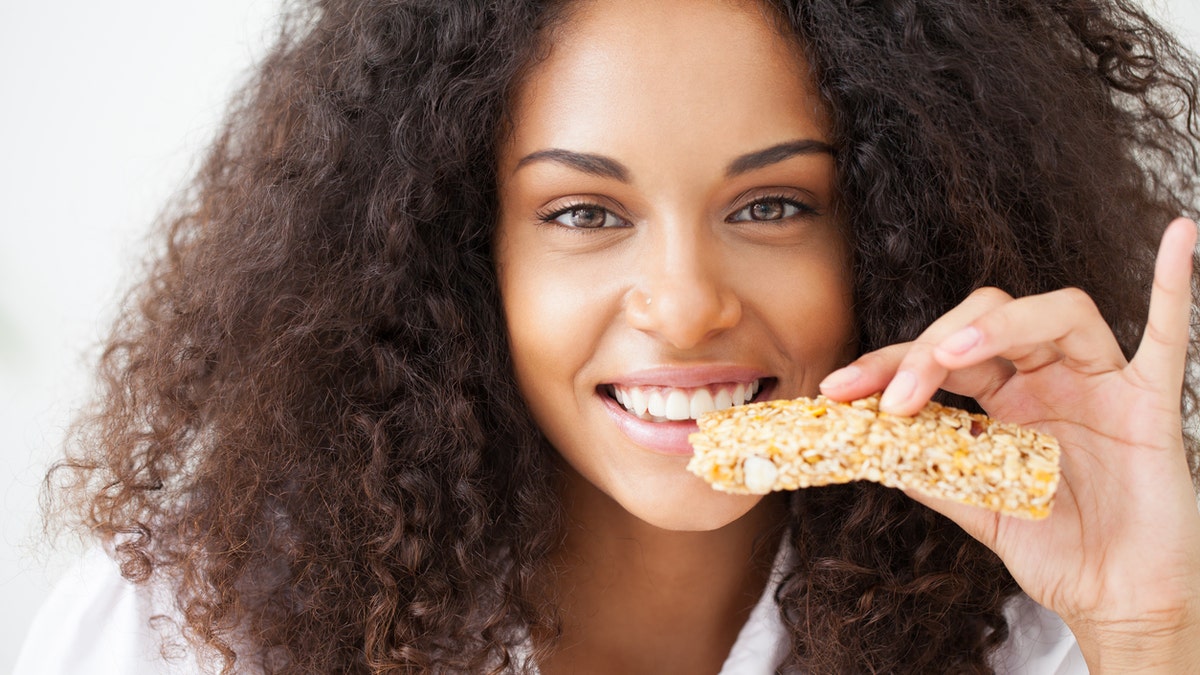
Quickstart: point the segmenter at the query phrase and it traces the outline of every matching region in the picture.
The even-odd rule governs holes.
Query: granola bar
[[[695,451],[687,468],[721,491],[742,494],[756,494],[868,479],[887,486],[915,490],[933,497],[957,501],[1028,519],[1041,519],[1049,514],[1060,475],[1058,441],[1047,434],[932,402],[911,418],[878,411],[878,395],[848,403],[835,402],[823,396],[755,403],[704,414],[698,421],[699,431],[688,437]]]

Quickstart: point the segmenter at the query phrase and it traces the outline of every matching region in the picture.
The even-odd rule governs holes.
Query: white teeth
[[[665,417],[665,399],[659,391],[654,391],[649,394],[648,401],[647,411],[649,415],[657,417]]]
[[[629,392],[628,397],[630,399],[629,404],[625,407],[640,416],[647,414],[648,397],[641,388],[635,387]]]
[[[625,409],[644,420],[657,422],[696,419],[705,413],[747,403],[762,389],[762,380],[734,385],[699,387],[694,389],[648,386],[620,387],[613,385],[610,390],[612,395]]]
[[[714,410],[720,410],[734,406],[731,393],[723,388],[718,390],[714,398]]]
[[[690,405],[688,396],[682,390],[671,390],[666,399],[665,411],[664,415],[667,419],[677,421],[690,418]]]
[[[702,389],[697,390],[692,396],[689,407],[689,416],[694,419],[698,418],[703,414],[711,411],[715,409],[714,399],[707,389]]]

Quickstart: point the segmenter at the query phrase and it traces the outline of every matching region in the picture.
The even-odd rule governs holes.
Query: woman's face
[[[614,505],[652,525],[676,530],[707,530],[727,525],[748,512],[761,498],[720,494],[686,471],[695,416],[706,409],[754,400],[816,394],[819,380],[850,356],[853,330],[848,248],[834,211],[835,179],[825,114],[800,55],[774,29],[757,3],[610,0],[580,4],[553,36],[548,57],[531,70],[514,99],[515,129],[499,153],[500,221],[495,245],[498,273],[517,379],[537,423],[574,473],[573,489],[597,491]]]

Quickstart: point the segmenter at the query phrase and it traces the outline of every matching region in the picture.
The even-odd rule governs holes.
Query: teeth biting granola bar
[[[1048,516],[1059,479],[1059,446],[1055,438],[1033,430],[931,402],[913,417],[896,416],[878,411],[878,395],[844,404],[819,396],[814,399],[776,400],[734,407],[703,415],[698,421],[699,431],[688,437],[695,451],[687,469],[726,493],[751,494],[865,480],[977,506],[1032,520]]]

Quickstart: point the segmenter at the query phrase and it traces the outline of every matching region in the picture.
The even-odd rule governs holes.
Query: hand
[[[929,327],[917,340],[868,353],[821,383],[825,395],[846,401],[884,390],[881,408],[894,414],[914,414],[939,388],[974,398],[992,417],[1032,427],[1058,437],[1062,450],[1062,476],[1052,514],[1043,521],[1027,521],[912,493],[912,497],[949,517],[999,555],[1024,591],[1039,603],[1059,614],[1073,630],[1094,672],[1101,666],[1124,668],[1114,657],[1135,656],[1139,667],[1150,665],[1155,654],[1178,667],[1196,656],[1184,653],[1200,644],[1200,517],[1183,447],[1180,397],[1189,338],[1191,263],[1197,236],[1195,223],[1181,218],[1166,228],[1158,254],[1146,332],[1134,358],[1128,362],[1091,299],[1076,288],[1016,299],[996,289],[980,289]],[[1190,669],[1200,671],[1200,662],[1190,661]]]

